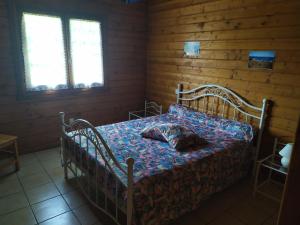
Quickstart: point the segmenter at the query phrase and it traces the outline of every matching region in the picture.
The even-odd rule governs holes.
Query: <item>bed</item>
[[[126,215],[126,225],[137,224],[166,224],[184,214],[197,208],[207,198],[212,194],[223,190],[248,173],[251,163],[256,159],[260,145],[266,114],[266,102],[264,98],[261,108],[251,105],[232,91],[217,85],[204,85],[191,90],[184,91],[181,83],[176,90],[177,104],[171,105],[167,113],[161,115],[118,123],[95,127],[87,121],[80,119],[74,121],[70,124],[65,124],[64,113],[60,113],[62,128],[61,142],[65,177],[68,178],[68,170],[71,170],[84,194],[95,206],[109,217],[117,224],[122,224],[122,215]],[[205,144],[182,151],[178,151],[171,147],[165,142],[143,138],[140,134],[145,127],[162,122],[181,124],[192,129],[201,137],[206,140]]]

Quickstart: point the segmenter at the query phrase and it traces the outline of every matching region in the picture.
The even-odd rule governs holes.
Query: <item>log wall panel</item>
[[[58,145],[59,129],[59,123],[58,112],[63,111],[67,112],[67,117],[84,118],[97,125],[120,121],[127,119],[129,110],[136,109],[142,106],[145,97],[146,57],[146,4],[138,4],[126,5],[117,0],[108,0],[86,1],[86,2],[74,0],[79,3],[77,5],[73,0],[61,1],[57,0],[53,1],[39,1],[31,0],[37,4],[41,4],[45,2],[59,8],[69,7],[69,3],[78,6],[87,12],[99,12],[104,11],[108,22],[108,43],[107,52],[108,62],[107,75],[109,86],[107,91],[97,93],[93,96],[89,96],[82,94],[66,96],[62,98],[44,101],[34,100],[17,100],[16,94],[17,88],[15,77],[15,64],[11,46],[13,46],[10,35],[9,28],[9,21],[6,0],[0,0],[0,133],[5,133],[18,135],[21,154],[51,147]]]
[[[261,104],[262,98],[267,98],[273,101],[272,109],[265,138],[270,140],[270,136],[278,136],[290,141],[295,137],[297,119],[300,111],[300,74],[299,70],[300,52],[300,2],[296,0],[206,0],[171,0],[167,1],[159,0],[149,1],[148,12],[147,78],[147,97],[162,103],[166,111],[168,105],[175,102],[175,91],[178,82],[182,82],[186,88],[198,86],[207,83],[216,83],[232,89],[249,100],[252,104]],[[248,54],[249,50],[276,50],[277,55],[273,70],[261,70],[248,69]],[[201,52],[199,57],[192,59],[184,58],[183,53],[184,41],[201,41]]]

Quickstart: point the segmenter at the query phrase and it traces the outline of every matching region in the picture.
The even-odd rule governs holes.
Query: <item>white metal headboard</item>
[[[188,102],[188,106],[193,102],[197,109],[201,108],[201,106],[197,105],[201,99],[202,101],[202,112],[209,113],[225,117],[226,111],[225,113],[226,107],[232,107],[233,111],[233,118],[234,120],[238,119],[237,113],[244,115],[245,121],[250,123],[252,119],[257,120],[259,125],[258,127],[259,129],[257,139],[257,143],[255,155],[255,163],[257,160],[262,140],[262,136],[265,124],[267,104],[268,100],[264,98],[262,102],[262,106],[258,107],[248,103],[248,102],[238,95],[229,89],[215,84],[210,84],[202,85],[196,88],[190,90],[184,91],[183,88],[183,84],[178,84],[178,88],[176,90],[177,100],[177,104],[183,104],[183,102]],[[212,102],[209,102],[209,98],[212,98]],[[219,110],[221,104],[221,109]],[[255,171],[255,165],[254,168]]]

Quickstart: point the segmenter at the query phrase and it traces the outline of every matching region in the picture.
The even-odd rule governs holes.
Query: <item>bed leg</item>
[[[62,164],[64,171],[64,178],[67,179],[68,179],[68,175],[67,160],[68,162],[67,158],[64,148],[63,138],[61,136],[60,140],[61,144],[61,153],[63,162]]]
[[[67,161],[64,160],[64,178],[67,179],[68,179],[68,174]]]
[[[127,164],[128,179],[127,200],[127,225],[132,225],[133,219],[132,221],[133,211],[133,171],[134,159],[132,158],[128,158],[126,162]]]
[[[254,184],[253,197],[256,197],[257,189],[258,185],[258,181],[259,175],[261,164],[262,163],[258,162],[256,168],[255,173]]]
[[[61,136],[60,140],[62,157],[63,159],[64,175],[65,179],[68,179],[68,170],[67,165],[68,161],[65,149],[64,141],[64,137],[63,139],[65,132],[65,116],[64,112],[60,112],[59,114],[61,126]]]

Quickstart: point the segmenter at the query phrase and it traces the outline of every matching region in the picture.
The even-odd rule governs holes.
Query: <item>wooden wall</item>
[[[128,110],[136,108],[143,105],[145,94],[145,76],[146,54],[145,37],[146,33],[145,16],[146,8],[145,4],[126,5],[117,0],[91,0],[87,1],[75,0],[69,0],[65,1],[55,0],[48,1],[50,4],[71,9],[75,6],[88,12],[104,12],[108,17],[108,40],[107,53],[108,61],[107,76],[109,84],[109,90],[90,96],[82,94],[74,96],[65,96],[59,99],[43,101],[31,100],[17,100],[16,95],[15,65],[12,50],[13,45],[9,31],[9,20],[7,6],[5,0],[0,0],[0,133],[5,133],[19,136],[20,152],[23,153],[38,150],[58,145],[59,125],[58,112],[62,111],[66,112],[67,117],[81,117],[86,119],[97,125],[107,123],[119,121],[127,119],[128,114]],[[40,0],[35,3],[39,5],[42,1]]]
[[[167,0],[149,0],[148,15],[149,19],[147,61],[147,96],[162,103],[166,109],[169,104],[175,102],[175,89],[178,82],[183,82],[186,87],[193,87],[206,83],[216,83],[230,88],[245,97],[253,104],[261,104],[262,98],[266,97],[274,102],[272,110],[270,124],[268,125],[270,133],[290,140],[294,138],[297,124],[296,122],[300,111],[300,1],[296,0]],[[247,64],[249,50],[276,50],[277,58],[273,70],[258,70],[248,69]],[[201,41],[201,53],[197,59],[188,59],[183,57],[183,45],[186,40]]]

